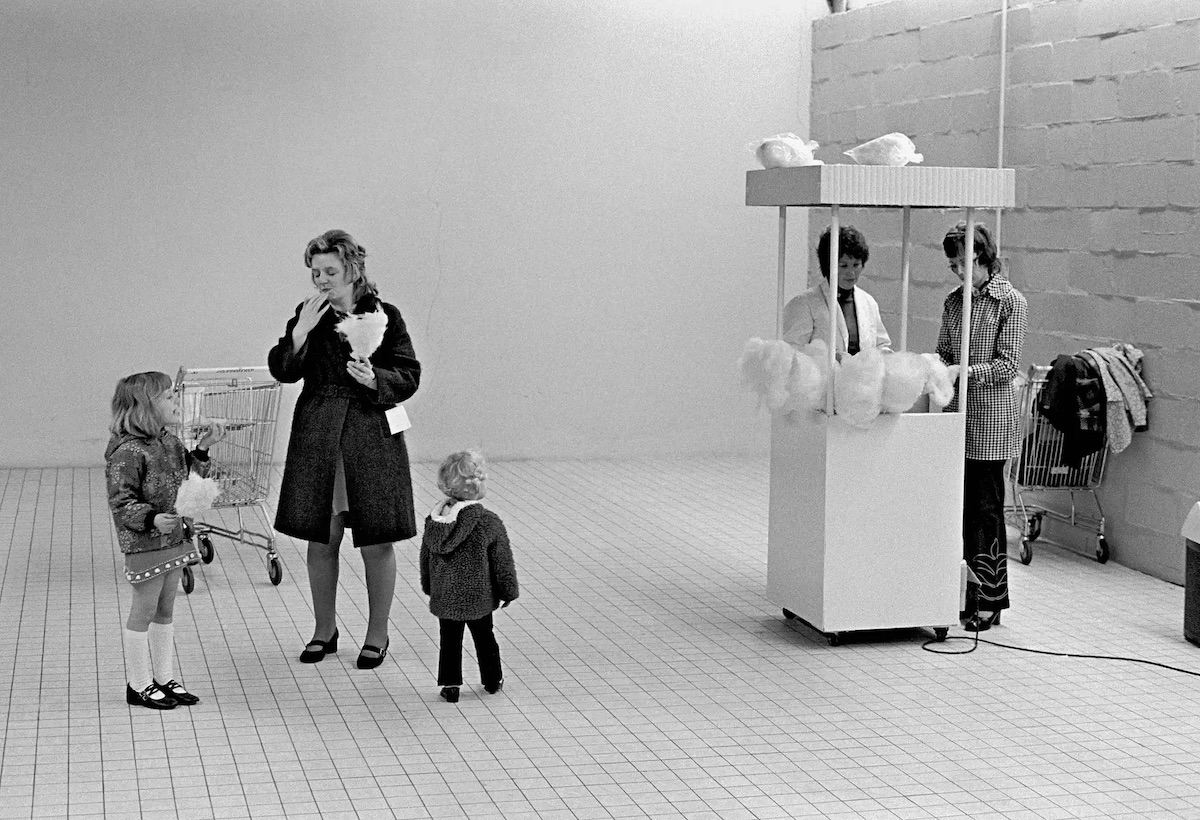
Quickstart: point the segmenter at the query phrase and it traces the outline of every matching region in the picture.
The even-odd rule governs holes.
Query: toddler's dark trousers
[[[438,679],[438,686],[459,686],[463,685],[462,672],[462,642],[464,627],[469,628],[473,639],[479,664],[482,684],[486,687],[496,686],[503,678],[499,647],[493,631],[493,617],[490,612],[485,617],[469,622],[440,619],[440,649]]]

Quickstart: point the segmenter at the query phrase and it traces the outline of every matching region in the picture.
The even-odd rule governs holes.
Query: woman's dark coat
[[[339,319],[332,309],[326,311],[298,351],[292,346],[291,333],[299,318],[300,306],[268,358],[270,371],[280,382],[293,383],[303,379],[303,388],[296,403],[275,524],[277,531],[305,540],[326,543],[329,539],[337,454],[343,457],[349,508],[345,521],[353,530],[355,545],[362,546],[412,538],[417,533],[409,461],[403,433],[390,434],[384,411],[410,398],[418,388],[421,369],[399,309],[368,294],[358,301],[354,313],[383,309],[389,317],[382,344],[370,358],[376,373],[377,390],[361,386],[346,370],[351,348],[334,328]]]

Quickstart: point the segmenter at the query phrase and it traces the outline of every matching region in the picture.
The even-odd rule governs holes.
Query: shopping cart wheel
[[[1019,559],[1023,565],[1028,565],[1031,563],[1033,556],[1033,551],[1028,539],[1022,537],[1019,552]]]
[[[204,564],[209,564],[214,560],[215,552],[213,544],[210,538],[207,534],[202,534],[198,537],[200,557]]]
[[[193,592],[195,584],[193,571],[190,566],[184,566],[182,573],[182,588],[186,594],[190,594]]]
[[[797,616],[793,612],[785,608],[781,611],[786,620],[794,620]]]
[[[1097,539],[1097,544],[1096,559],[1099,563],[1103,564],[1108,561],[1110,556],[1106,538],[1101,534]]]
[[[273,585],[280,585],[283,576],[281,563],[278,558],[272,557],[268,560],[268,575],[269,579]]]
[[[1039,538],[1042,528],[1042,515],[1038,514],[1034,514],[1029,516],[1027,523],[1026,535],[1025,536],[1030,542],[1034,542]]]
[[[933,630],[936,642],[942,642],[947,639],[949,628],[947,627],[935,627]]]
[[[834,647],[842,645],[842,639],[840,634],[836,632],[826,633],[826,637],[829,645]]]

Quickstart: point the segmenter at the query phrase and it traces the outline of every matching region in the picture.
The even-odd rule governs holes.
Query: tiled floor
[[[105,501],[101,469],[0,470],[0,618],[6,637],[0,669],[0,818],[36,817],[763,818],[938,818],[1200,817],[1200,678],[1146,665],[1037,655],[982,644],[972,654],[945,656],[923,651],[920,632],[858,636],[837,647],[782,614],[765,596],[767,465],[764,458],[623,462],[512,462],[492,464],[490,502],[510,527],[522,584],[522,598],[497,616],[507,687],[497,696],[469,686],[457,706],[439,700],[435,683],[437,624],[419,590],[415,543],[401,544],[389,659],[375,672],[353,667],[366,616],[361,564],[347,547],[340,610],[342,651],[313,667],[295,660],[312,627],[302,545],[282,537],[283,583],[270,585],[260,550],[217,539],[215,563],[198,568],[195,592],[179,600],[176,617],[181,676],[203,702],[162,714],[125,706],[121,630],[129,598]],[[1129,655],[1200,671],[1200,651],[1181,636],[1183,590],[1118,566],[1039,546],[1033,565],[1009,562],[1015,607],[986,639],[1079,654]],[[415,467],[419,511],[435,501],[432,464]]]

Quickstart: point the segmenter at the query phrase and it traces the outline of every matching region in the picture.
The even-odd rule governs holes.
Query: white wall
[[[755,166],[744,145],[753,138],[807,127],[810,17],[825,12],[824,2],[659,0],[390,2],[40,2],[25,0],[0,7],[0,74],[5,80],[0,127],[0,236],[8,266],[1,312],[0,466],[100,464],[113,383],[136,370],[260,364],[309,284],[300,256],[307,239],[330,227],[345,227],[369,249],[368,272],[405,315],[425,372],[422,389],[408,407],[416,425],[408,439],[415,458],[436,458],[455,446],[481,446],[493,457],[766,452],[767,421],[736,381],[735,362],[746,337],[774,332],[775,220],[773,211],[744,207],[744,171]],[[793,228],[796,289],[805,279],[803,218]],[[286,389],[284,420],[298,391]]]

